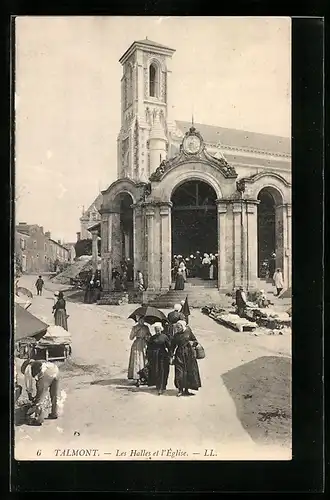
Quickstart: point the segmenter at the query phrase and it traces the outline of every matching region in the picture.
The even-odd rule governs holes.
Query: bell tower
[[[147,182],[150,176],[156,169],[162,160],[166,159],[168,139],[168,130],[173,120],[169,112],[170,108],[169,101],[171,97],[170,90],[170,78],[171,74],[170,63],[175,50],[147,39],[135,41],[122,56],[119,61],[123,68],[123,75],[121,81],[121,127],[117,141],[117,169],[118,179],[127,177],[138,182]]]

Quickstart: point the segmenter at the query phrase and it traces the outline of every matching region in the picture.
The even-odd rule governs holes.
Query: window
[[[133,72],[132,67],[129,63],[128,70],[128,74],[126,82],[127,88],[127,103],[128,105],[132,104],[133,98]]]
[[[44,244],[44,250],[46,253],[47,250],[47,246],[45,242]]]
[[[159,74],[157,66],[153,63],[152,63],[149,68],[149,93],[150,97],[158,97],[158,85],[159,83],[158,78],[158,74]]]
[[[37,247],[37,242],[38,241],[34,240],[33,245],[36,250]]]
[[[39,258],[39,253],[38,254],[37,252],[36,257]]]
[[[22,237],[20,240],[20,244],[21,250],[25,250],[25,241]]]
[[[97,215],[94,211],[92,214],[92,220],[96,221],[95,220],[97,219]]]

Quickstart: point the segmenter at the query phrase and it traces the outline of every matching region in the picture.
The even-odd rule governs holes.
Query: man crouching
[[[58,404],[59,370],[57,366],[53,363],[45,361],[40,361],[30,360],[23,363],[21,370],[25,377],[26,387],[29,399],[32,405],[27,412],[29,419],[28,423],[31,425],[40,425],[44,422],[45,402],[49,390],[51,402],[51,412],[47,418],[50,419],[57,419],[58,415]],[[32,397],[33,389],[33,379],[36,383],[36,396]]]

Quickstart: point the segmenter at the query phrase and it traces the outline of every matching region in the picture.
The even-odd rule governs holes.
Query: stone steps
[[[175,303],[179,303],[188,297],[189,306],[196,307],[200,307],[211,304],[218,305],[228,305],[228,297],[223,294],[221,294],[217,288],[200,286],[198,287],[188,287],[184,290],[171,290],[149,301],[149,304],[159,308],[172,308]],[[230,304],[231,302],[231,298],[229,298]]]
[[[101,298],[97,302],[98,305],[118,305],[123,303],[142,304],[143,296],[142,292],[134,290],[130,290],[127,292],[118,292],[114,291],[104,292],[101,293]]]

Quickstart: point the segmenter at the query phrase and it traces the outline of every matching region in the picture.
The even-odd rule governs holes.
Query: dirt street
[[[126,379],[130,345],[129,334],[134,322],[126,317],[138,306],[99,306],[68,302],[67,306],[69,331],[72,335],[72,358],[64,364],[60,364],[61,384],[67,395],[62,416],[57,421],[45,421],[42,427],[30,427],[24,424],[15,426],[16,459],[88,459],[92,456],[99,460],[140,459],[218,459],[291,459],[291,407],[290,403],[291,381],[291,336],[268,335],[251,333],[240,333],[224,328],[196,309],[192,310],[190,326],[206,351],[206,358],[199,361],[202,387],[192,398],[177,398],[174,386],[174,368],[171,367],[168,389],[164,395],[158,396],[156,390],[144,387],[136,388]],[[52,310],[54,286],[45,279],[46,287],[41,297],[35,296],[29,311],[48,323],[53,324]],[[18,285],[28,287],[34,294],[35,276],[23,276]]]

